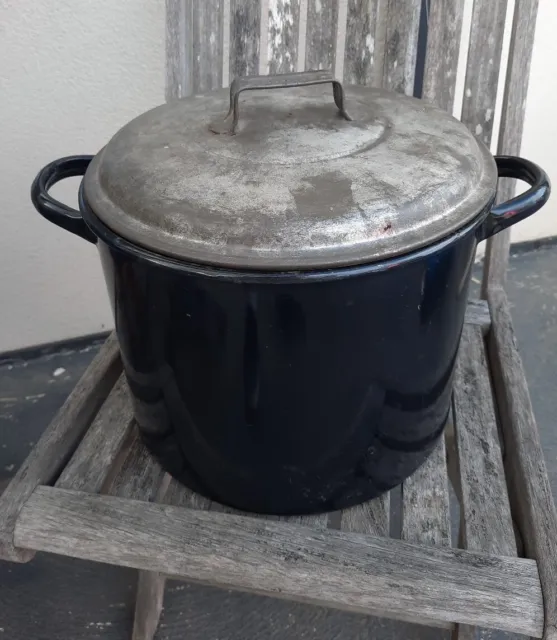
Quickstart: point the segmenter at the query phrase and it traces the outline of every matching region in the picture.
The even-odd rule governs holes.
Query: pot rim
[[[347,266],[332,267],[327,269],[274,271],[238,269],[192,262],[169,256],[143,247],[126,239],[109,228],[93,210],[86,199],[82,181],[79,190],[79,208],[87,225],[99,239],[109,246],[160,267],[164,267],[187,272],[191,274],[223,280],[236,280],[244,283],[266,281],[277,283],[314,282],[336,280],[382,272],[428,258],[444,250],[474,231],[477,239],[481,231],[485,220],[490,210],[495,197],[477,214],[475,218],[456,231],[433,243],[422,247],[414,251],[381,261]]]

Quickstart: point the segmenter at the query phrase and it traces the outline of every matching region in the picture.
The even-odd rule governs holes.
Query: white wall
[[[110,327],[112,321],[96,250],[92,245],[42,219],[29,202],[29,188],[38,169],[51,160],[66,155],[96,152],[120,126],[136,115],[164,101],[164,0],[1,0],[0,5],[0,352],[26,346],[88,334]],[[76,178],[59,190],[68,202],[75,202]]]
[[[521,154],[539,164],[549,173],[554,189],[553,197],[543,209],[530,218],[513,227],[512,242],[557,235],[557,154],[555,150],[557,143],[557,82],[554,70],[554,65],[557,58],[557,0],[540,0],[527,103],[525,125]]]
[[[29,201],[29,187],[37,170],[51,160],[64,155],[96,152],[118,128],[134,116],[163,101],[164,65],[164,1],[156,0],[0,0],[0,351],[88,334],[110,327],[112,321],[95,247],[40,218]],[[557,83],[553,78],[551,61],[557,59],[557,1],[540,0],[538,24],[522,154],[546,167],[557,187],[557,154],[553,153],[557,137]],[[557,195],[546,209],[514,228],[513,241],[557,234]],[[55,192],[75,203],[76,179]],[[466,0],[469,14],[471,0]]]

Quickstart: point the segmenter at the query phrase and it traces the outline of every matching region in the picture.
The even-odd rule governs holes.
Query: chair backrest
[[[416,73],[423,74],[422,97],[450,111],[454,109],[461,38],[469,35],[462,104],[462,121],[483,141],[490,145],[493,136],[498,88],[502,82],[504,88],[497,148],[498,153],[516,155],[520,149],[538,0],[474,0],[469,34],[463,34],[464,0],[432,0],[424,3],[427,23],[424,66],[417,69],[422,0],[167,0],[167,100],[228,85],[235,76],[300,71],[308,69],[333,69],[336,76],[348,82],[381,86],[409,94],[414,92]],[[488,241],[483,287],[503,286],[508,258],[509,232],[503,232]],[[501,63],[507,11],[514,10],[507,65]],[[515,188],[510,180],[501,185],[499,197],[507,199]]]

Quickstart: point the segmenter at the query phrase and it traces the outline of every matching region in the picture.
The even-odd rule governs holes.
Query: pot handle
[[[488,216],[480,230],[480,241],[488,238],[524,219],[539,210],[548,200],[551,190],[550,181],[546,173],[539,166],[528,160],[522,158],[510,156],[496,156],[495,161],[497,165],[499,178],[504,177],[521,180],[532,186],[527,191],[505,202],[493,206]]]
[[[334,101],[340,113],[347,121],[353,120],[346,111],[344,90],[340,81],[335,78],[332,72],[324,70],[296,72],[284,74],[238,77],[233,80],[230,86],[230,101],[229,110],[224,119],[213,122],[208,127],[213,133],[234,135],[239,121],[239,99],[241,91],[296,87],[321,84],[332,83]]]
[[[89,164],[94,157],[90,155],[80,155],[61,158],[52,162],[44,167],[37,175],[31,187],[31,199],[38,212],[45,218],[59,226],[91,242],[96,244],[97,238],[84,221],[80,212],[54,199],[48,192],[54,184],[66,178],[84,175]]]

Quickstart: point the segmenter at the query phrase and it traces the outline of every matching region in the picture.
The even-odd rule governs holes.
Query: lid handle
[[[330,71],[309,71],[305,72],[272,75],[241,77],[236,77],[230,85],[230,105],[228,113],[223,120],[215,121],[208,126],[211,131],[218,134],[235,134],[239,118],[239,97],[241,92],[247,90],[269,89],[294,87],[332,83],[334,101],[341,115],[348,121],[352,120],[344,107],[345,99],[343,87],[340,81],[336,79]]]

